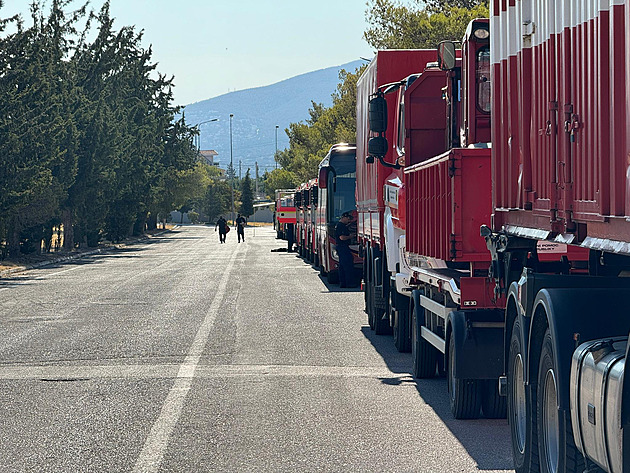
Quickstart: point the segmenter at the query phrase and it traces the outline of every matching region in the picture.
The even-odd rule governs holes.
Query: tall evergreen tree
[[[245,176],[242,180],[240,189],[241,191],[241,196],[240,198],[241,202],[239,212],[243,215],[247,217],[251,216],[254,212],[254,201],[252,181],[250,175],[250,169],[248,168]]]

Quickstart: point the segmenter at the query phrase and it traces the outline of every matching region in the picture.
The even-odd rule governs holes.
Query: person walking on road
[[[215,226],[215,230],[216,232],[218,226],[219,231],[219,235],[220,243],[225,243],[226,241],[226,237],[228,230],[229,232],[229,227],[226,220],[222,215],[218,220]]]
[[[239,214],[238,213],[236,221],[237,229],[238,240],[239,244],[241,241],[241,237],[243,242],[245,241],[244,229],[247,222],[245,218]]]
[[[352,238],[357,235],[350,231],[349,225],[352,221],[353,217],[351,212],[344,212],[341,216],[335,228],[336,249],[339,257],[339,279],[340,287],[352,287],[355,285],[354,278],[354,266],[352,253],[350,249],[350,245]]]

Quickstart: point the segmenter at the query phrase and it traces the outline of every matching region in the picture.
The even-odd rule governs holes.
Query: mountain
[[[359,60],[342,65],[319,70],[299,75],[271,85],[233,92],[191,104],[185,107],[186,124],[192,125],[216,118],[220,118],[218,122],[200,124],[200,149],[213,149],[219,153],[217,158],[221,168],[226,168],[230,161],[230,148],[229,115],[233,113],[232,126],[233,164],[238,174],[240,160],[243,177],[247,169],[251,167],[251,175],[255,176],[255,162],[258,161],[260,173],[275,168],[274,154],[275,148],[276,125],[278,125],[278,149],[288,148],[288,138],[285,132],[290,123],[304,121],[310,117],[308,112],[312,101],[329,106],[333,103],[331,95],[336,91],[341,68],[353,72],[363,63]]]

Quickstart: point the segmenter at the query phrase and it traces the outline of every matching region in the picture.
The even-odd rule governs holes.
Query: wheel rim
[[[543,421],[543,425],[545,458],[549,473],[554,473],[558,471],[559,453],[559,423],[557,405],[557,392],[555,376],[553,370],[548,370],[545,376],[544,388]]]
[[[526,427],[526,409],[523,364],[521,354],[519,353],[514,360],[513,375],[513,390],[512,394],[513,418],[517,442],[517,446],[521,454],[523,454],[525,449]]]

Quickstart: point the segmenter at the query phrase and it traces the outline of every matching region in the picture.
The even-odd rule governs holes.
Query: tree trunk
[[[19,257],[20,251],[20,226],[18,222],[17,223],[17,218],[13,218],[13,228],[9,231],[8,238],[8,258],[14,258]]]
[[[63,246],[64,250],[71,251],[74,247],[74,235],[72,213],[70,209],[64,209],[62,213],[63,235]]]

